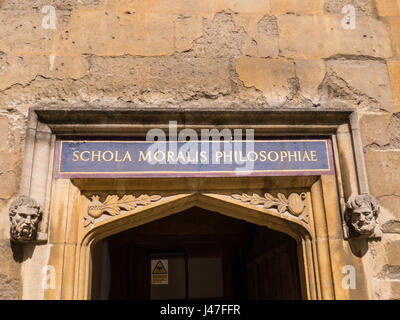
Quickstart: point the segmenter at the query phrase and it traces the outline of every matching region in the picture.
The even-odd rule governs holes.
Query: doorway
[[[300,279],[297,256],[297,245],[294,239],[283,233],[196,207],[114,235],[100,241],[92,250],[92,299],[136,299],[140,300],[177,299],[250,299],[254,300],[271,299],[301,299]]]

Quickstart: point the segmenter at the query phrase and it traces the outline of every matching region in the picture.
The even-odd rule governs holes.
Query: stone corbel
[[[367,194],[362,194],[360,195],[354,195],[350,196],[346,204],[346,210],[344,214],[343,228],[344,230],[344,239],[381,239],[382,233],[379,223],[378,218],[380,211],[380,206],[377,199],[371,195]]]
[[[39,242],[43,241],[43,236],[38,230],[38,226],[43,214],[41,207],[36,200],[28,197],[21,196],[14,200],[11,204],[9,208],[10,232],[10,237],[11,241],[21,243],[32,243]]]

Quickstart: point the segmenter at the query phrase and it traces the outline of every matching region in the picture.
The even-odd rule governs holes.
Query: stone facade
[[[24,291],[23,280],[33,252],[39,255],[42,248],[10,242],[8,206],[19,196],[29,108],[40,106],[51,108],[145,108],[149,106],[164,108],[212,108],[217,110],[227,108],[314,108],[353,108],[357,110],[370,192],[380,203],[380,225],[383,233],[381,239],[369,242],[369,249],[364,258],[365,272],[371,287],[373,299],[400,299],[400,25],[400,0],[104,0],[63,1],[59,0],[0,0],[0,20],[3,27],[0,33],[0,192],[0,299],[17,299],[29,297]],[[55,9],[55,28],[51,27],[51,9],[42,11],[46,5]],[[356,15],[346,19],[351,9]],[[348,20],[356,25],[349,29]],[[350,7],[349,11],[342,11],[345,6]]]

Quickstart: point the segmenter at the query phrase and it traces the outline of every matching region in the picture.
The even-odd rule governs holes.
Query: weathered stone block
[[[6,151],[0,151],[0,174],[1,174],[12,169],[13,169],[14,159],[13,155]],[[6,146],[7,148],[7,143]]]
[[[210,19],[214,13],[219,12],[225,9],[228,3],[224,0],[207,1],[187,0],[178,0],[174,1],[164,0],[140,1],[122,0],[110,2],[110,7],[116,6],[120,12],[124,12],[129,11],[133,13],[143,14],[146,13],[157,13],[171,15],[180,15],[184,16],[199,15]],[[247,9],[251,5],[251,1],[248,2]],[[245,2],[243,1],[235,1],[238,2]]]
[[[388,280],[399,280],[400,278],[400,265],[397,265],[385,264],[382,268],[380,272],[380,278]]]
[[[233,11],[235,12],[244,13],[269,13],[270,11],[270,2],[269,0],[265,1],[253,0],[227,0],[227,7]]]
[[[204,25],[204,33],[202,37],[195,41],[194,50],[196,57],[213,58],[219,58],[227,60],[234,56],[236,57],[241,56],[241,48],[246,36],[246,34],[242,27],[236,25],[231,14],[223,13],[217,13],[210,22]]]
[[[293,63],[283,59],[266,59],[242,57],[237,60],[236,71],[246,87],[251,87],[253,86],[260,90],[262,90],[267,99],[268,103],[272,106],[279,106],[285,102],[290,91],[288,79],[295,77],[294,67]]]
[[[0,90],[3,90],[16,84],[25,85],[37,77],[64,79],[78,79],[84,76],[88,70],[88,66],[84,58],[77,56],[56,56],[52,57],[45,55],[38,55],[17,57],[12,55],[7,55],[7,66],[4,71],[3,75],[0,79]]]
[[[66,10],[70,10],[74,8],[82,8],[91,9],[104,4],[105,0],[81,0],[77,1],[73,0],[53,0],[50,2],[46,0],[33,0],[28,3],[23,0],[4,0],[0,1],[1,9],[8,10],[20,10],[29,9],[40,10],[43,6],[48,5],[52,5],[57,9]]]
[[[400,234],[400,220],[396,220],[392,219],[382,223],[382,229],[383,233],[394,234]]]
[[[269,16],[265,15],[258,21],[257,25],[257,29],[258,33],[269,36],[277,36],[279,35],[278,31],[277,20],[274,16]]]
[[[391,147],[393,148],[400,149],[400,113],[394,113],[391,118],[390,122],[387,129],[389,134],[390,138]]]
[[[88,84],[86,80],[60,79],[54,78],[50,80],[48,78],[36,77],[26,85],[23,86],[19,85],[15,85],[7,89],[7,90],[2,98],[2,104],[0,107],[4,109],[11,105],[15,105],[18,110],[26,115],[28,107],[37,103],[50,102],[48,101],[57,102],[58,106],[63,101],[69,101],[69,103],[88,103]]]
[[[377,294],[376,298],[380,300],[396,300],[400,299],[400,281],[398,280],[374,280],[374,286]]]
[[[400,212],[399,208],[400,202],[400,197],[395,195],[388,195],[379,197],[379,202],[381,206],[381,211],[379,219],[380,223],[382,227],[382,231],[387,233],[396,234],[396,233],[400,234]]]
[[[19,265],[15,261],[13,256],[13,252],[11,249],[9,239],[0,240],[0,295],[0,300],[15,300],[20,298],[21,294],[20,290],[21,286],[19,276]]]
[[[7,144],[8,138],[9,126],[8,121],[8,117],[1,115],[0,116],[0,150],[8,150],[8,142]]]
[[[194,40],[202,35],[203,28],[202,20],[201,16],[197,15],[195,16],[178,16],[175,21],[175,48],[177,52],[182,52],[191,49],[193,45]]]
[[[347,5],[353,5],[356,11],[356,16],[370,15],[374,15],[376,10],[374,0],[326,0],[325,8],[325,12],[331,14],[336,14],[343,15],[342,12],[343,7]]]
[[[89,57],[91,67],[88,81],[90,86],[91,96],[99,94],[103,96],[120,97],[132,101],[139,98],[154,102],[165,99],[186,100],[204,98],[217,98],[221,96],[229,95],[232,91],[232,76],[234,72],[233,59],[241,54],[240,50],[246,36],[244,30],[236,26],[230,14],[216,14],[210,24],[203,24],[203,35],[193,42],[190,50],[170,56],[148,57],[135,57],[129,56],[109,58],[105,57]],[[185,45],[189,45],[188,41]]]
[[[273,14],[278,15],[290,13],[301,14],[315,14],[322,15],[324,6],[325,0],[304,0],[300,1],[296,0],[271,0],[271,9]]]
[[[242,50],[243,54],[248,56],[255,57],[265,58],[270,57],[277,57],[279,53],[279,38],[271,36],[266,36],[261,34],[257,34],[251,38],[247,38],[243,45]]]
[[[374,144],[381,146],[386,145],[390,143],[390,137],[387,129],[391,118],[391,114],[361,114],[360,121],[360,127],[361,135],[363,146]]]
[[[0,10],[0,22],[2,26],[0,46],[0,51],[10,54],[19,55],[46,54],[50,54],[54,48],[57,40],[58,32],[57,30],[49,29],[43,29],[42,24],[43,14],[35,12],[31,10],[20,10],[16,11],[10,10]]]
[[[214,97],[221,95],[229,94],[231,89],[229,69],[230,69],[229,62],[224,59],[216,59],[196,58],[192,56],[177,56],[158,58],[149,57],[145,58],[137,58],[128,56],[111,59],[98,57],[90,59],[92,65],[90,79],[92,94],[97,92],[110,96],[117,96],[127,99],[135,99],[135,96],[141,95],[143,97],[145,92],[150,95],[150,99],[163,97],[166,99],[174,97],[176,99],[189,99],[195,97],[205,96]]]
[[[365,154],[365,158],[368,178],[371,194],[377,197],[385,195],[400,195],[400,181],[398,177],[400,176],[400,152],[396,151],[391,151],[367,150]]]
[[[395,239],[391,241],[386,240],[384,246],[384,251],[381,253],[385,256],[388,263],[388,266],[392,266],[392,268],[386,268],[387,274],[388,274],[390,278],[399,280],[400,278],[400,253],[399,255],[400,249],[400,240],[396,239]],[[393,266],[397,266],[399,268],[393,268]]]
[[[350,88],[356,89],[359,95],[364,95],[367,97],[371,98],[377,102],[377,106],[368,106],[370,107],[382,109],[386,110],[390,112],[393,111],[394,107],[389,77],[386,64],[381,62],[368,60],[332,60],[327,63],[329,69],[339,78],[344,80]]]
[[[388,61],[387,63],[391,84],[393,97],[394,99],[395,108],[394,112],[400,112],[400,61]]]
[[[347,30],[343,29],[341,23],[342,17],[332,15],[318,16],[304,16],[282,15],[278,17],[279,39],[281,54],[287,57],[312,59],[310,58],[325,58],[337,55],[361,55],[386,58],[392,55],[388,31],[384,23],[368,16],[359,17],[357,20],[357,27],[353,30]]]
[[[171,55],[174,51],[174,20],[172,15],[161,14],[157,13],[145,13],[141,14],[128,11],[121,14],[112,10],[102,9],[96,10],[77,10],[73,12],[69,22],[68,30],[69,34],[68,38],[64,39],[60,47],[60,51],[68,55],[93,54],[101,56],[118,56],[126,54],[146,56]]]
[[[387,17],[385,20],[388,24],[390,28],[391,33],[391,37],[394,54],[395,55],[397,60],[400,58],[400,17]]]
[[[233,15],[234,22],[238,26],[243,27],[247,35],[241,50],[243,55],[246,55],[254,57],[277,57],[279,54],[279,44],[277,20],[274,16],[264,15],[242,15]]]
[[[389,195],[387,196],[383,196],[379,198],[379,202],[382,208],[386,211],[387,211],[387,214],[383,213],[382,218],[382,224],[383,224],[390,220],[397,219],[400,221],[400,197],[395,195]],[[394,225],[392,224],[392,226],[396,226]]]
[[[381,16],[399,16],[400,14],[400,3],[396,0],[376,0],[376,4],[378,13]]]
[[[296,74],[299,79],[300,90],[300,94],[305,98],[311,101],[316,105],[319,101],[319,95],[318,88],[324,78],[326,71],[325,62],[322,60],[309,60],[295,59]]]
[[[8,55],[7,58],[7,66],[4,70],[2,77],[0,77],[0,91],[10,87],[15,84],[24,85],[35,78],[39,74],[45,75],[45,72],[48,71],[48,57],[44,56],[32,56],[24,57],[20,56]]]
[[[9,171],[2,174],[0,174],[0,199],[9,199],[17,190],[17,184],[15,172]]]
[[[174,1],[159,0],[147,1],[131,1],[123,0],[121,1],[113,1],[108,4],[109,8],[116,7],[120,13],[137,14],[143,15],[149,13],[164,13],[168,15],[173,14],[191,15],[198,13],[205,13],[208,9],[205,2],[197,2],[193,0],[188,0],[185,7],[184,1],[180,0]]]

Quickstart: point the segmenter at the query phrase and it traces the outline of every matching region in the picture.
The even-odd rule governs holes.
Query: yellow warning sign
[[[152,273],[155,274],[166,274],[168,273],[161,261],[162,260],[159,260],[156,265]]]
[[[157,285],[160,284],[168,284],[168,260],[166,259],[158,259],[154,260],[151,260],[151,284]]]

